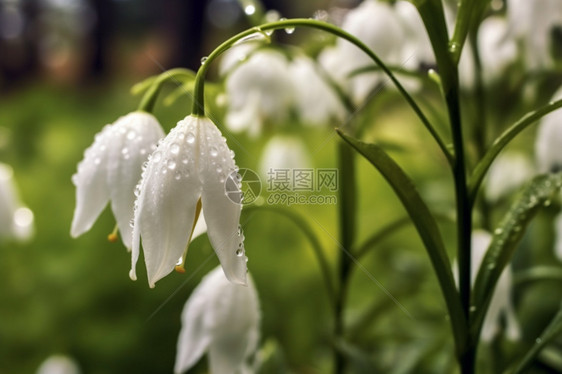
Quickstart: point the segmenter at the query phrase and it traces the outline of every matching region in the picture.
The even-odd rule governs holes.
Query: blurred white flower
[[[147,160],[148,156],[155,148],[157,143],[164,135],[162,128],[155,117],[151,114],[139,111],[130,113],[120,118],[111,125],[106,125],[100,133],[96,134],[94,143],[84,152],[84,158],[78,165],[78,172],[72,176],[72,181],[76,187],[76,206],[71,228],[71,236],[77,237],[90,229],[109,201],[125,246],[130,250],[132,230],[130,224],[133,217],[134,190],[141,176],[142,164]]]
[[[344,120],[346,113],[345,109],[335,91],[320,74],[317,68],[315,61],[307,57],[299,56],[293,59],[289,66],[289,73],[293,83],[295,92],[294,99],[297,111],[301,121],[306,125],[328,125],[334,120],[340,122]]]
[[[179,258],[183,256],[192,237],[193,228],[197,222],[201,208],[206,222],[208,237],[219,259],[225,274],[232,283],[246,284],[246,260],[243,242],[244,237],[239,227],[241,208],[241,195],[233,151],[229,149],[219,130],[209,119],[190,115],[178,122],[177,126],[167,135],[149,159],[136,193],[138,197],[135,203],[131,279],[136,280],[136,263],[139,257],[141,236],[149,284],[152,288],[157,281],[171,272],[175,267]]]
[[[40,366],[35,374],[80,374],[81,371],[76,362],[72,359],[66,356],[62,355],[52,355],[45,360]]]
[[[511,151],[513,152],[505,152],[499,155],[489,169],[487,181],[485,187],[485,195],[488,200],[492,202],[496,201],[520,187],[526,182],[532,178],[535,173],[533,164],[525,154]]]
[[[523,42],[524,56],[527,65],[530,70],[535,70],[547,68],[552,66],[553,62],[551,51],[553,44],[553,30],[557,27],[562,27],[562,1],[558,0],[507,0],[507,13],[510,29],[514,36]]]
[[[435,59],[432,47],[423,22],[415,6],[410,1],[400,0],[395,3],[395,9],[406,34],[402,46],[402,64],[406,67],[413,69],[417,68],[422,64],[430,65],[435,64]]]
[[[225,120],[229,129],[236,132],[247,131],[250,136],[257,136],[262,132],[262,128],[267,124],[283,123],[287,118],[294,101],[294,91],[288,67],[288,60],[283,54],[271,49],[263,49],[254,52],[245,62],[234,68],[226,78],[226,90],[228,98],[228,108]]]
[[[289,170],[307,168],[311,167],[312,164],[310,160],[309,154],[303,141],[299,137],[286,135],[276,135],[269,140],[262,153],[260,165],[260,171],[263,176],[268,176],[273,170]]]
[[[539,171],[542,173],[562,170],[562,152],[560,152],[562,145],[562,110],[558,109],[542,118],[539,124],[535,144],[535,152]],[[558,100],[562,99],[562,87],[552,96],[552,101]]]
[[[403,48],[405,41],[405,31],[393,6],[386,2],[374,0],[366,0],[347,14],[342,24],[343,29],[358,38],[377,54],[385,64],[401,65],[405,62]],[[354,102],[359,103],[363,101],[375,86],[384,79],[384,75],[379,72],[365,73],[349,79],[349,74],[360,68],[374,66],[374,62],[362,51],[354,45],[343,39],[338,39],[336,46],[327,49],[320,54],[319,60],[329,74],[347,91],[351,93]]]
[[[511,266],[508,264],[500,276],[497,283],[483,323],[481,335],[481,340],[485,342],[490,342],[498,334],[500,325],[502,315],[506,322],[506,337],[511,340],[518,340],[520,337],[520,328],[511,301],[512,275]],[[471,281],[473,286],[478,272],[487,250],[492,240],[492,235],[486,231],[482,230],[475,230],[472,234],[471,273]],[[455,259],[453,270],[455,279],[458,285],[458,266]]]
[[[486,18],[481,24],[478,33],[478,45],[482,66],[482,70],[483,80],[485,84],[493,81],[500,77],[505,70],[507,66],[515,61],[517,57],[517,45],[515,40],[509,33],[509,26],[507,21],[504,17],[494,16]]]
[[[34,227],[34,217],[32,211],[26,207],[22,205],[19,199],[13,176],[13,171],[11,167],[5,164],[0,163],[0,237],[3,238],[22,240],[28,239],[33,235]]]
[[[248,359],[256,351],[259,338],[260,308],[257,293],[251,277],[249,275],[247,287],[230,283],[225,278],[220,268],[216,268],[204,277],[185,304],[182,314],[182,327],[178,340],[175,367],[175,373],[183,373],[196,364],[206,351],[208,352],[209,370],[212,374],[232,374],[249,372]]]

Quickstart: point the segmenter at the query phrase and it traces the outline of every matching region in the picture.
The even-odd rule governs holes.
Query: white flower
[[[562,153],[560,149],[562,145],[562,126],[559,125],[562,123],[562,110],[558,109],[552,113],[550,113],[542,118],[539,125],[535,143],[535,150],[538,167],[540,172],[544,173],[554,171],[560,171],[562,168]],[[553,96],[552,101],[558,100],[562,99],[562,86]]]
[[[307,168],[311,166],[309,154],[301,138],[293,136],[280,135],[276,135],[269,140],[262,153],[260,165],[260,171],[263,176],[267,176],[276,170],[286,170],[290,171],[297,169]]]
[[[411,68],[417,68],[421,63],[426,65],[435,64],[435,59],[432,47],[423,22],[415,6],[410,1],[398,0],[395,5],[395,10],[406,33],[402,47],[402,63]]]
[[[331,87],[318,71],[314,61],[308,57],[298,56],[293,59],[289,66],[289,73],[295,88],[295,105],[301,120],[304,124],[317,125],[325,125],[330,124],[330,120],[343,121],[346,113],[344,108],[333,87]]]
[[[30,238],[33,233],[33,213],[27,208],[21,205],[16,188],[13,176],[13,171],[10,166],[0,163],[0,237],[7,238],[13,238],[23,240]]]
[[[553,30],[557,27],[562,26],[562,1],[558,0],[507,0],[507,12],[510,29],[515,37],[521,40],[523,45],[525,56],[524,56],[529,69],[534,70],[551,67],[554,61],[552,57],[551,50],[554,42],[553,37]]]
[[[201,206],[207,227],[207,234],[228,279],[233,283],[246,284],[246,260],[243,243],[244,238],[239,227],[241,208],[241,193],[238,185],[234,153],[229,150],[225,139],[215,125],[207,118],[196,117],[190,115],[176,125],[160,144],[157,149],[150,157],[137,192],[138,197],[135,203],[131,279],[136,279],[136,263],[139,256],[141,236],[150,287],[173,270],[178,260],[184,253],[192,235],[192,229],[197,221]]]
[[[40,366],[35,374],[80,374],[81,372],[76,362],[72,359],[66,356],[62,355],[52,355],[45,360]]]
[[[517,56],[517,47],[515,39],[509,34],[509,25],[505,18],[497,16],[492,16],[485,19],[481,24],[478,33],[478,46],[480,53],[481,62],[483,67],[483,82],[487,83],[498,79],[509,65],[515,61]]]
[[[243,63],[234,69],[228,76],[226,80],[226,88],[228,99],[228,111],[226,115],[226,123],[229,129],[236,132],[247,131],[249,135],[256,136],[260,134],[264,125],[282,123],[288,118],[288,114],[293,103],[294,90],[288,68],[288,61],[284,55],[271,49],[257,50]]]
[[[485,191],[485,195],[488,200],[494,202],[520,187],[534,175],[534,167],[532,163],[525,154],[517,152],[506,152],[499,155],[491,166],[488,175]]]
[[[78,165],[78,172],[71,178],[76,187],[76,206],[71,228],[71,236],[77,237],[90,229],[109,201],[125,246],[130,250],[132,230],[130,224],[133,217],[134,189],[140,178],[143,164],[154,149],[159,139],[163,137],[164,133],[156,118],[151,114],[144,112],[132,112],[120,118],[111,125],[106,125],[100,133],[96,134],[94,143],[85,151],[84,158]]]
[[[217,268],[203,278],[186,303],[182,313],[182,327],[178,340],[175,367],[175,373],[182,373],[195,365],[204,353],[208,351],[209,371],[213,374],[234,374],[247,371],[247,360],[256,350],[259,338],[259,331],[260,313],[258,296],[252,280],[248,275],[248,287],[229,283],[218,267]]]
[[[516,340],[520,338],[520,330],[511,301],[512,274],[510,265],[507,265],[500,276],[497,283],[483,323],[481,335],[481,340],[485,342],[489,342],[499,333],[500,319],[502,315],[506,318],[506,337],[511,340]],[[491,234],[482,230],[475,230],[472,234],[471,275],[471,281],[473,286],[480,267],[492,238]],[[453,270],[454,275],[458,284],[458,267],[455,262]]]
[[[347,14],[342,24],[343,29],[358,38],[383,60],[384,64],[396,64],[401,65],[405,62],[403,58],[403,48],[405,37],[405,33],[398,15],[393,6],[385,2],[373,0],[366,0]],[[323,51],[319,57],[319,61],[340,85],[350,93],[356,103],[362,102],[375,86],[383,81],[384,76],[381,72],[364,73],[356,77],[349,79],[349,74],[360,68],[374,66],[372,59],[356,46],[345,40],[338,39],[336,46]]]

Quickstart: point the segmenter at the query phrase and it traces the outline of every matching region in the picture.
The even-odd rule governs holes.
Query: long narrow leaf
[[[562,304],[561,307],[549,325],[545,329],[542,333],[540,337],[536,339],[535,343],[529,351],[517,365],[515,369],[509,372],[515,374],[526,372],[524,371],[529,368],[535,358],[546,345],[555,338],[562,333]]]
[[[562,99],[550,103],[536,110],[526,114],[514,124],[506,130],[497,138],[484,156],[479,162],[475,168],[469,182],[469,189],[472,204],[474,202],[480,186],[489,168],[497,156],[510,142],[513,139],[522,131],[530,125],[549,113],[557,109],[562,107]]]
[[[495,230],[493,238],[480,267],[474,286],[472,304],[476,308],[473,321],[471,325],[471,332],[474,337],[478,336],[490,301],[497,282],[503,270],[508,264],[517,245],[523,236],[526,227],[542,206],[549,204],[562,185],[562,173],[536,176],[524,189],[521,196],[506,214],[499,227]]]
[[[444,246],[436,221],[411,180],[400,167],[385,151],[375,144],[367,144],[342,133],[337,129],[339,135],[350,145],[354,148],[376,168],[391,186],[409,215],[423,242],[438,278],[448,309],[455,337],[458,343],[457,347],[462,347],[466,332],[466,322],[452,274],[451,265]]]

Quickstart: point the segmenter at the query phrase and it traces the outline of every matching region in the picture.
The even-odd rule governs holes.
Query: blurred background
[[[149,290],[143,264],[139,265],[139,281],[129,280],[130,256],[121,243],[109,243],[106,238],[116,224],[108,208],[89,232],[74,240],[69,234],[75,199],[71,177],[85,150],[104,125],[137,108],[139,98],[130,94],[130,88],[139,81],[173,67],[198,68],[202,57],[231,35],[251,26],[236,0],[90,0],[0,0],[0,162],[11,165],[21,200],[35,213],[35,235],[24,243],[7,239],[0,242],[0,373],[34,373],[46,358],[56,353],[71,356],[84,373],[172,373],[182,306],[199,280],[219,263],[205,235],[190,245],[185,275],[174,273],[158,282],[156,289]],[[355,268],[349,296],[349,342],[365,347],[381,368],[398,368],[393,372],[410,372],[412,362],[447,372],[454,370],[449,324],[444,315],[444,304],[426,255],[414,230],[408,226],[390,237],[360,263],[410,312],[406,314],[363,270]],[[327,373],[332,362],[332,314],[314,256],[302,232],[285,218],[266,211],[246,216],[245,235],[249,265],[261,298],[263,355],[271,362],[266,372]],[[452,186],[445,162],[424,146],[430,141],[421,126],[410,126],[414,118],[394,92],[383,92],[357,115],[362,120],[377,124],[376,134],[401,145],[391,149],[418,183],[433,208],[448,212],[452,199]],[[405,213],[381,177],[364,160],[358,160],[359,204],[358,236],[362,239]],[[561,296],[558,284],[525,285],[515,296],[526,343],[532,342],[558,308]],[[552,248],[554,232],[549,222],[560,208],[555,202],[538,220],[515,263],[521,268],[556,262]],[[263,1],[265,8],[277,10],[282,17],[311,17],[316,10],[353,8],[359,0],[268,1]],[[334,260],[338,255],[337,206],[294,207],[317,220],[316,230]],[[316,167],[335,167],[337,139],[329,130],[307,129],[301,133],[316,150],[313,162]],[[256,170],[264,141],[238,136],[244,151],[232,142],[239,166]],[[169,106],[157,104],[155,114],[167,132],[190,111],[188,95]],[[350,345],[343,348],[358,372],[370,372],[372,365]],[[446,219],[441,223],[447,243],[453,243],[453,225]],[[532,131],[515,146],[530,153],[533,136]],[[280,43],[296,43],[303,34],[277,36]],[[516,347],[501,340],[494,349],[518,352]],[[523,114],[515,110],[503,119],[508,122]],[[438,99],[438,91],[425,92],[429,101]],[[205,359],[193,371],[206,373]],[[533,306],[541,304],[538,317]]]

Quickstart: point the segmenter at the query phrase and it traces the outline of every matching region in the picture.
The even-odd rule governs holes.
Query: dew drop
[[[188,164],[189,160],[187,158],[183,158],[185,159],[182,159],[182,163],[184,164]]]
[[[236,250],[236,254],[239,258],[240,257],[244,254],[244,251],[243,250],[239,248],[239,249]]]
[[[210,148],[210,154],[212,157],[216,157],[218,155],[218,151],[216,147],[214,147],[214,146]]]
[[[218,166],[216,169],[216,170],[218,173],[222,173],[223,170],[222,167]]]
[[[132,228],[134,228],[134,218],[129,221],[129,226]]]
[[[94,159],[94,164],[99,165],[101,162],[100,158],[98,157]]]
[[[141,148],[139,152],[140,152],[141,155],[145,155],[146,153],[146,149],[142,148]]]
[[[187,133],[186,138],[187,143],[192,144],[193,144],[195,140],[195,136],[192,132],[188,132],[190,133]]]
[[[208,58],[209,57],[205,56],[203,57],[202,57],[200,61],[201,61],[201,64],[205,64],[205,63]]]
[[[156,163],[160,161],[162,156],[160,152],[157,152],[153,154],[151,161],[155,162]]]
[[[173,160],[169,160],[168,159],[167,164],[168,169],[173,170],[176,168],[176,162]]]
[[[175,175],[175,180],[180,180],[181,178],[181,173],[180,175],[179,173]]]
[[[250,4],[251,5],[247,5],[244,9],[245,14],[247,15],[251,15],[255,14],[256,8],[254,5]]]
[[[171,145],[170,152],[173,154],[177,155],[179,153],[180,149],[179,145],[175,143]]]
[[[294,27],[287,27],[286,29],[285,27],[285,31],[287,34],[291,34],[294,33],[295,29]]]
[[[71,180],[74,185],[77,185],[78,183],[78,176],[79,175],[76,174],[72,175]]]
[[[230,149],[230,154],[231,158],[235,159],[234,158],[235,156],[235,152],[231,150]]]
[[[127,134],[127,138],[128,140],[132,140],[136,137],[136,133],[133,131],[129,131]]]

